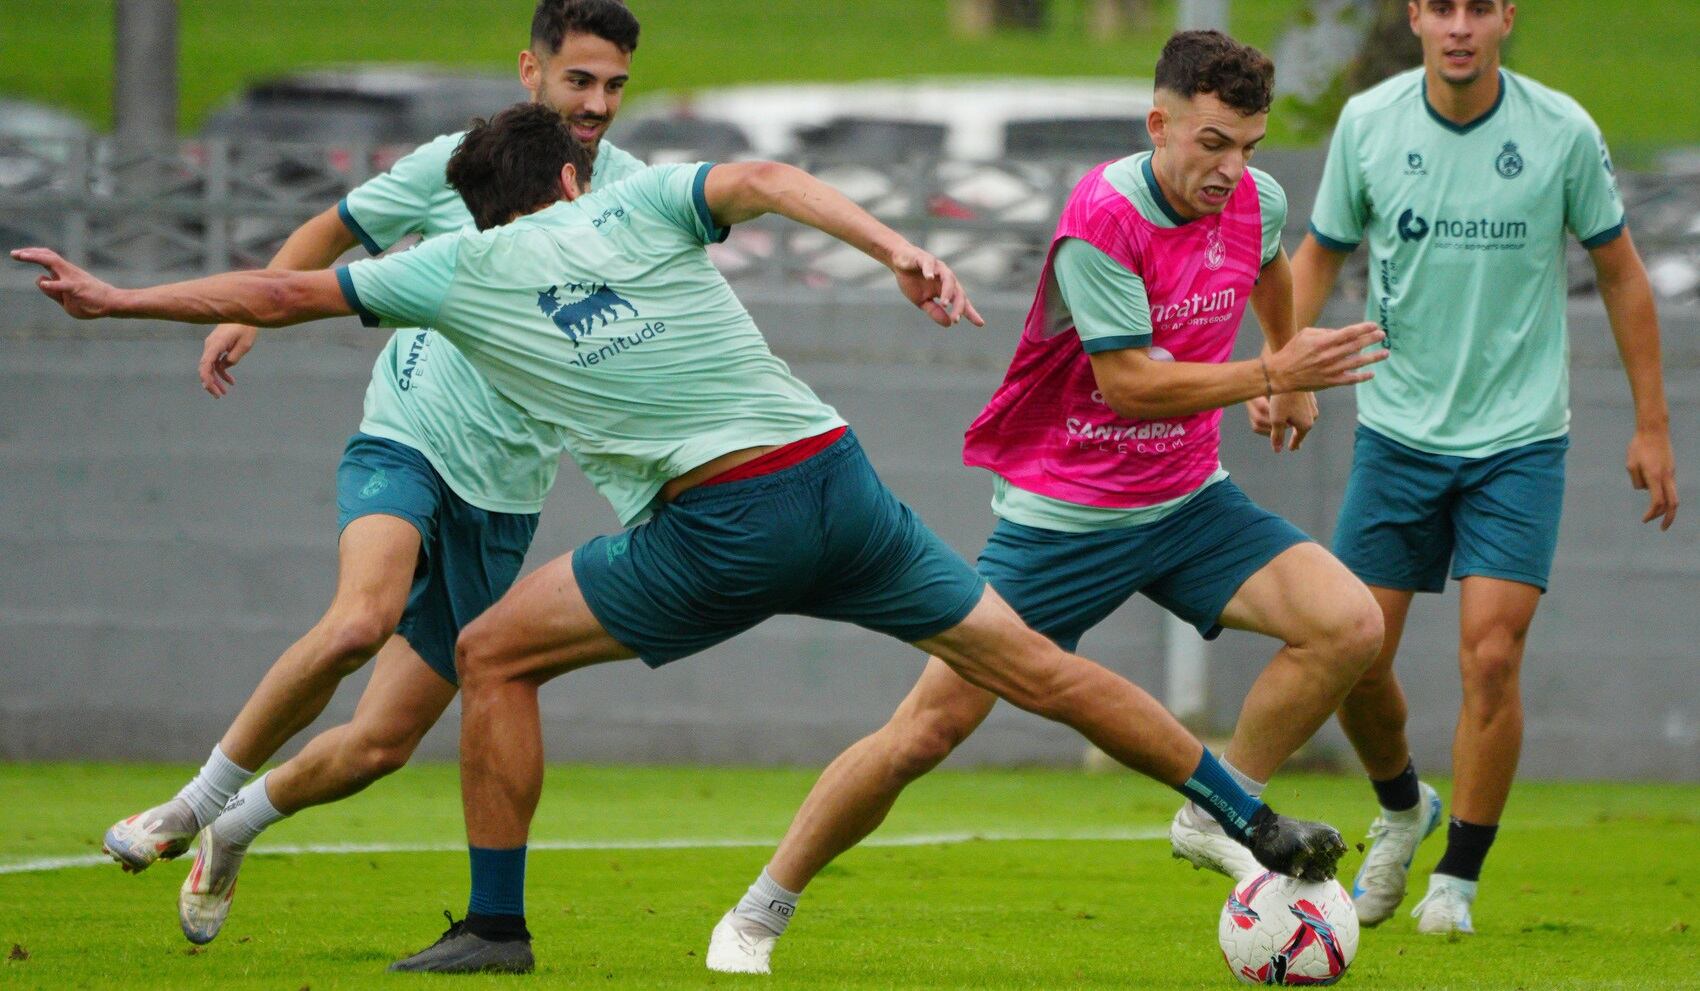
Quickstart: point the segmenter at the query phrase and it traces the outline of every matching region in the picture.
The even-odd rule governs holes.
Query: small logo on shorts
[[[1503,178],[1510,179],[1517,177],[1524,169],[1524,162],[1515,142],[1506,142],[1502,150],[1495,160],[1495,166],[1497,171]]]
[[[387,478],[384,471],[380,469],[374,472],[359,494],[361,498],[368,499],[383,491],[387,486]]]
[[[614,559],[625,554],[629,545],[629,534],[624,534],[606,544],[606,555],[608,562],[612,563]]]

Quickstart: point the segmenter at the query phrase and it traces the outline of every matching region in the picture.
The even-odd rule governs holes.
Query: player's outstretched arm
[[[1338,329],[1306,327],[1278,352],[1253,360],[1219,363],[1158,361],[1142,347],[1097,352],[1089,355],[1098,387],[1110,408],[1123,417],[1145,420],[1173,418],[1245,402],[1253,398],[1314,391],[1366,381],[1374,375],[1367,367],[1388,357],[1385,349],[1365,350],[1385,339],[1384,333],[1373,323],[1361,323]]]
[[[1631,389],[1636,417],[1634,434],[1628,447],[1626,466],[1634,489],[1649,491],[1650,501],[1642,522],[1661,519],[1661,531],[1673,525],[1679,504],[1665,390],[1663,382],[1660,333],[1654,297],[1643,263],[1627,230],[1622,235],[1590,251],[1600,291]]]
[[[903,295],[941,326],[951,326],[964,317],[978,327],[985,324],[948,266],[867,213],[837,190],[800,169],[777,162],[748,162],[715,165],[709,172],[703,192],[715,222],[728,226],[773,212],[826,233],[869,255],[893,271]]]
[[[283,326],[353,313],[339,287],[336,275],[329,271],[301,272],[263,270],[227,273],[184,282],[137,289],[118,289],[95,277],[46,248],[25,248],[10,252],[15,260],[42,266],[47,272],[36,280],[37,286],[76,319],[133,318],[207,324],[230,322],[256,326]]]
[[[325,269],[358,243],[356,236],[341,219],[337,207],[333,206],[307,221],[290,234],[266,268],[280,270],[310,270]],[[247,325],[226,323],[216,327],[207,335],[198,367],[198,375],[204,389],[215,398],[224,396],[236,380],[230,370],[251,350],[257,340],[257,329]]]

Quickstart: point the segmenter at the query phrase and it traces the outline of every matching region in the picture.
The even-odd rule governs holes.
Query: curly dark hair
[[[592,156],[573,136],[569,125],[557,112],[539,103],[518,103],[499,113],[492,120],[475,119],[446,165],[446,180],[461,196],[480,231],[498,226],[560,199],[559,176],[565,163],[574,165],[580,190],[586,189],[592,168]]]
[[[1255,48],[1240,43],[1218,30],[1177,32],[1165,45],[1156,66],[1155,87],[1188,99],[1200,93],[1213,94],[1226,105],[1247,116],[1268,112],[1273,100],[1274,65],[1271,59]]]
[[[593,35],[611,43],[629,56],[638,46],[640,27],[638,20],[621,0],[540,0],[535,9],[531,29],[531,43],[534,50],[547,54],[557,53],[567,35],[576,33]]]

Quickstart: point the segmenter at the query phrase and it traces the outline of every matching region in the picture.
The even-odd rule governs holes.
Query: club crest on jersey
[[[1226,246],[1221,233],[1219,224],[1209,230],[1206,237],[1205,264],[1206,268],[1213,271],[1221,269],[1226,260],[1227,254]]]
[[[537,305],[542,313],[550,318],[577,348],[581,338],[589,336],[594,328],[608,325],[610,319],[617,319],[621,308],[629,310],[632,317],[639,315],[634,305],[604,283],[571,283],[564,286],[552,286],[538,293]],[[583,294],[579,299],[567,302],[561,300],[559,293],[563,289],[570,293]]]
[[[1405,173],[1408,176],[1419,176],[1426,175],[1425,163],[1423,155],[1416,151],[1407,152],[1407,169]]]
[[[1495,160],[1495,167],[1497,171],[1503,178],[1512,179],[1520,175],[1524,168],[1524,161],[1515,142],[1506,142],[1503,148]]]

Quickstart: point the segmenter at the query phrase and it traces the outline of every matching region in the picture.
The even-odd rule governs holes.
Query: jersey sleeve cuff
[[[379,327],[381,321],[362,304],[355,287],[349,266],[341,266],[335,270],[339,288],[346,302],[366,327]]]
[[[1618,223],[1592,236],[1581,240],[1582,246],[1586,249],[1593,250],[1604,246],[1618,239],[1626,229],[1626,218],[1618,221]]]
[[[1133,334],[1080,339],[1083,349],[1089,354],[1125,349],[1144,348],[1151,346],[1152,334]]]
[[[1313,222],[1309,227],[1309,231],[1313,238],[1323,247],[1333,252],[1348,254],[1356,250],[1360,242],[1352,241],[1346,241],[1330,236],[1320,231]]]
[[[365,249],[372,255],[378,255],[384,250],[358,222],[352,215],[346,197],[338,202],[337,209],[339,218],[350,232],[354,234]]]
[[[706,199],[706,183],[708,175],[715,163],[705,163],[699,169],[693,182],[692,191],[692,198],[704,231],[707,235],[707,243],[723,243],[729,235],[730,228],[716,225]]]

